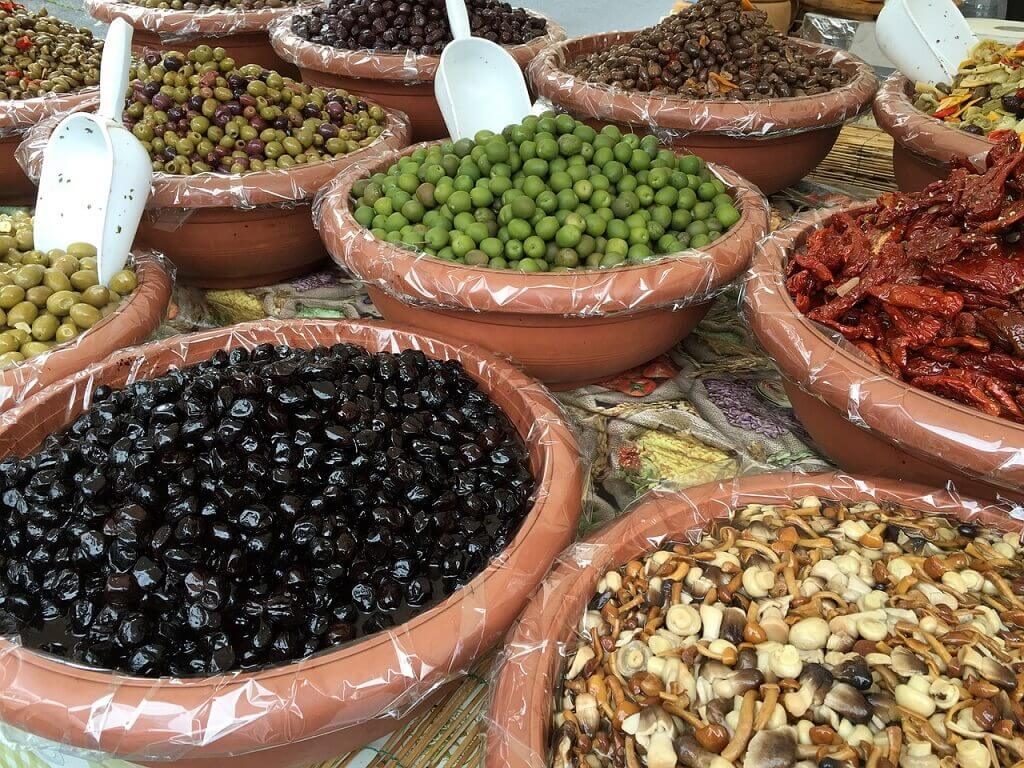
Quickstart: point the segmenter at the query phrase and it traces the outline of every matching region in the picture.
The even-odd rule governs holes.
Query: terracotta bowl
[[[97,96],[99,88],[88,88],[76,93],[65,95],[51,95],[33,99],[13,101],[0,101],[0,206],[25,206],[34,203],[36,195],[35,186],[22,170],[15,158],[15,153],[26,131],[42,120],[72,109],[81,103]]]
[[[291,17],[284,17],[271,25],[270,39],[274,49],[281,58],[298,66],[303,82],[324,87],[341,88],[362,94],[389,108],[399,109],[408,114],[412,123],[412,141],[426,141],[445,137],[449,134],[434,96],[434,79],[441,57],[395,53],[379,53],[372,51],[348,51],[308,42],[291,32]],[[548,35],[536,39],[527,44],[509,47],[509,51],[523,68],[550,43],[566,39],[564,28],[548,18]]]
[[[509,357],[531,375],[557,388],[570,388],[611,376],[659,356],[690,332],[708,311],[711,298],[745,269],[755,242],[768,231],[765,201],[749,183],[728,169],[714,169],[734,194],[743,219],[726,235],[695,258],[671,259],[649,265],[558,274],[475,268],[420,255],[376,239],[355,221],[350,200],[351,186],[360,178],[386,168],[425,144],[382,156],[347,173],[325,191],[318,208],[318,229],[334,260],[363,280],[377,308],[390,320],[412,324],[436,334],[451,335]]]
[[[171,297],[172,278],[161,256],[147,251],[135,252],[132,257],[138,280],[137,289],[124,299],[115,312],[73,341],[57,347],[49,353],[30,359],[11,368],[0,371],[0,413],[17,405],[50,385],[123,348],[140,343],[156,330],[163,320]]]
[[[550,726],[555,690],[559,685],[567,654],[573,651],[579,623],[601,577],[609,570],[650,552],[665,540],[697,541],[712,519],[727,517],[733,509],[752,503],[777,504],[811,495],[856,503],[861,501],[894,502],[927,511],[945,513],[990,524],[1005,530],[1019,530],[1021,523],[1008,518],[1001,510],[930,488],[888,480],[850,477],[838,474],[803,475],[782,473],[748,477],[720,484],[702,485],[679,494],[650,493],[632,511],[565,554],[539,589],[508,638],[491,696],[485,768],[547,768],[550,764]]]
[[[6,417],[0,430],[0,455],[29,453],[49,434],[78,418],[99,383],[114,386],[205,360],[216,351],[271,342],[307,347],[351,342],[373,351],[415,348],[434,358],[458,360],[509,417],[527,444],[538,486],[533,507],[508,549],[469,584],[438,605],[394,629],[298,662],[261,671],[179,680],[142,679],[81,668],[0,640],[0,721],[28,733],[138,763],[177,768],[295,768],[332,759],[394,729],[488,651],[513,622],[559,552],[575,537],[584,486],[577,445],[554,400],[536,383],[506,363],[473,348],[451,344],[407,329],[379,324],[300,320],[251,323],[172,339],[119,353],[46,390]]]
[[[884,82],[873,103],[873,110],[878,126],[892,136],[894,141],[893,154],[894,173],[898,187],[903,191],[918,191],[935,181],[945,179],[949,172],[953,157],[982,158],[994,144],[984,137],[966,133],[917,109],[912,102],[915,84],[897,72]]]
[[[295,7],[240,11],[228,10],[211,10],[202,12],[150,9],[115,0],[86,0],[86,9],[97,20],[107,23],[118,17],[128,21],[134,29],[132,48],[139,55],[146,49],[165,50],[186,50],[202,44],[225,48],[239,64],[257,64],[290,77],[296,77],[299,73],[294,66],[277,56],[270,44],[267,31],[271,21],[294,12]]]
[[[852,346],[837,344],[825,330],[798,312],[784,285],[784,269],[792,252],[803,244],[823,215],[814,220],[797,222],[765,239],[757,249],[745,290],[745,314],[754,334],[783,374],[784,384],[796,414],[815,442],[843,469],[940,486],[953,482],[959,491],[983,498],[1004,497],[1024,502],[1024,425],[986,415],[979,411],[909,386],[886,374]]]
[[[549,47],[531,63],[528,72],[533,89],[560,109],[596,127],[612,122],[628,132],[653,133],[679,149],[685,148],[713,162],[726,164],[769,195],[800,180],[823,160],[835,142],[844,121],[855,116],[870,103],[878,84],[871,67],[845,51],[792,38],[793,42],[806,51],[831,61],[852,77],[848,85],[822,95],[757,102],[715,102],[627,92],[604,85],[584,82],[565,72],[562,66],[585,55],[633,40],[636,32],[618,32],[575,38]]]

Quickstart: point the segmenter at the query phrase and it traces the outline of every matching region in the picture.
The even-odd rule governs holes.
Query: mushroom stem
[[[763,685],[761,689],[764,696],[761,708],[758,712],[753,726],[755,731],[762,731],[768,723],[778,702],[780,691],[779,686],[774,684]]]
[[[751,690],[744,694],[739,712],[739,720],[733,738],[723,751],[721,757],[730,762],[735,762],[743,752],[752,734],[757,691]]]

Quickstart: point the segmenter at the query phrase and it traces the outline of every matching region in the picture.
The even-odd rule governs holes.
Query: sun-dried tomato
[[[17,49],[21,51],[29,50],[33,45],[32,39],[26,35],[22,35],[16,39],[14,44]]]

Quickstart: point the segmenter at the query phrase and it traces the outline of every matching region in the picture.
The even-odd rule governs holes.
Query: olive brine
[[[510,542],[528,509],[534,485],[525,447],[507,418],[457,362],[429,359],[420,351],[373,354],[350,344],[304,349],[263,344],[251,350],[218,351],[209,361],[115,390],[98,385],[85,412],[25,459],[9,458],[0,463],[0,631],[19,635],[23,644],[89,665],[144,676],[197,676],[288,662],[396,625],[463,586]]]
[[[498,134],[483,130],[474,137],[418,149],[382,172],[354,184],[355,219],[378,238],[446,260],[474,266],[540,272],[639,264],[713,242],[742,218],[724,183],[696,155],[677,156],[651,136],[624,135],[615,126],[606,126],[599,132],[565,114],[532,116]]]

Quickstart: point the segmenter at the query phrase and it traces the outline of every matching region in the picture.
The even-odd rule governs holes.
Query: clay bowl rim
[[[308,319],[259,321],[180,336],[120,351],[49,388],[5,415],[15,430],[34,423],[33,411],[69,397],[87,399],[86,393],[111,373],[184,345],[200,351],[209,343],[223,349],[272,341],[284,330],[301,334],[301,344],[311,346],[326,338],[332,343],[354,343],[370,350],[424,349],[431,357],[460,360],[486,393],[533,417],[526,434],[520,433],[529,450],[538,487],[533,505],[519,530],[504,552],[461,589],[433,607],[398,626],[304,660],[252,672],[237,672],[199,678],[141,678],[72,664],[0,639],[0,680],[6,668],[14,667],[13,677],[28,673],[34,684],[60,685],[69,675],[76,679],[75,703],[60,702],[55,718],[34,719],[20,701],[4,698],[10,682],[0,687],[0,712],[5,723],[56,741],[117,754],[146,752],[145,761],[179,759],[183,748],[193,758],[225,757],[268,749],[267,728],[274,721],[274,733],[284,733],[284,743],[311,721],[319,722],[318,731],[302,733],[301,739],[314,738],[388,714],[399,695],[392,690],[396,680],[380,681],[372,668],[358,672],[366,686],[385,688],[367,691],[353,673],[361,656],[391,646],[401,646],[400,656],[425,643],[425,627],[458,620],[464,610],[479,611],[474,604],[493,595],[515,593],[524,605],[533,588],[525,578],[538,555],[554,558],[575,536],[585,486],[577,443],[556,402],[542,386],[499,357],[458,340],[446,341],[410,326],[372,321],[339,321]],[[163,735],[176,731],[165,723],[182,706],[192,720],[204,720],[202,729],[192,724],[189,743],[160,743],[168,755],[152,756],[154,724],[137,713],[130,729],[120,723],[91,737],[83,735],[77,713],[89,710],[97,696],[104,695],[108,712],[133,703],[135,695],[152,704],[159,690],[173,714],[158,717]],[[311,672],[332,666],[346,673],[346,688],[360,693],[345,711],[351,722],[337,722],[339,698],[331,694],[329,712],[293,712],[289,706],[297,681],[308,680]],[[242,700],[253,685],[276,704],[243,721],[241,725],[218,736],[217,714],[207,707],[211,697],[240,693]],[[458,631],[447,632],[444,657],[450,660],[465,652],[481,653],[483,631],[474,624],[463,637]],[[402,677],[413,688],[439,671],[429,666],[426,671]],[[0,444],[5,448],[24,436],[8,437],[9,429],[0,429]],[[158,371],[181,367],[181,357],[155,366]],[[539,423],[545,428],[540,440],[533,431]],[[437,657],[437,638],[432,638],[431,655]],[[438,684],[451,673],[442,668]],[[551,534],[564,533],[562,544]],[[64,424],[74,418],[65,411]],[[527,546],[532,540],[540,553]]]
[[[440,62],[440,56],[394,52],[380,52],[370,49],[341,49],[305,40],[290,30],[294,13],[276,19],[267,27],[272,48],[280,58],[302,69],[328,74],[338,77],[394,82],[419,83],[432,81]],[[523,69],[547,47],[566,38],[566,30],[550,16],[528,8],[529,15],[547,20],[548,33],[525,43],[505,47]]]
[[[807,496],[844,501],[891,501],[927,511],[948,513],[960,519],[976,519],[999,529],[1020,530],[1023,524],[995,506],[920,485],[890,479],[834,473],[815,474],[779,473],[748,476],[720,483],[710,483],[680,492],[657,491],[646,494],[630,512],[579,543],[585,550],[585,565],[566,559],[558,561],[509,633],[506,649],[512,660],[502,659],[492,688],[487,731],[486,768],[540,768],[549,764],[549,723],[566,640],[573,633],[597,582],[608,568],[620,566],[632,558],[654,551],[662,542],[685,539],[690,534],[703,534],[710,522],[728,517],[731,511],[748,503],[775,504]]]
[[[810,232],[838,213],[855,213],[873,204],[859,203],[800,218],[761,241],[756,250],[744,289],[744,314],[757,339],[787,378],[843,415],[855,427],[864,428],[849,419],[850,391],[844,386],[848,378],[858,381],[859,391],[857,417],[870,431],[897,445],[947,464],[954,455],[958,466],[982,481],[1012,487],[1024,484],[1024,461],[1008,462],[1006,450],[967,450],[953,437],[977,434],[976,425],[983,424],[1005,444],[1011,436],[1019,447],[1013,453],[1024,454],[1024,426],[907,385],[881,370],[860,353],[837,344],[824,330],[798,311],[785,286],[782,272],[792,250],[803,245]],[[813,386],[805,385],[809,365],[815,367]],[[821,353],[821,360],[809,360],[807,350]],[[826,370],[838,371],[839,376],[827,375]]]
[[[19,396],[27,388],[35,388],[41,378],[46,378],[45,371],[48,367],[62,364],[66,359],[69,364],[82,350],[82,346],[93,346],[92,342],[98,343],[103,332],[121,321],[127,313],[135,313],[143,308],[143,303],[152,300],[162,307],[161,316],[156,324],[162,319],[171,298],[173,273],[162,255],[155,251],[146,249],[135,249],[131,255],[131,265],[135,267],[138,283],[135,290],[125,298],[111,314],[73,340],[57,346],[43,355],[32,358],[0,372],[0,392],[8,388],[11,395]],[[7,397],[0,397],[0,413],[5,410],[4,401]],[[4,420],[4,416],[0,414],[0,425]]]
[[[346,155],[324,162],[242,174],[226,174],[207,172],[185,176],[154,171],[146,209],[197,209],[228,208],[247,210],[255,206],[288,204],[312,200],[318,192],[354,163],[366,162],[375,155],[406,147],[411,133],[411,122],[405,113],[359,96],[369,107],[378,106],[385,111],[387,121],[384,132],[370,144]],[[42,158],[42,147],[33,146],[29,167],[37,184]],[[99,103],[97,94],[90,102],[77,105],[84,109],[95,109]],[[328,91],[346,90],[337,88],[324,88]]]
[[[707,164],[734,194],[741,218],[726,235],[701,251],[701,259],[671,258],[648,264],[601,270],[582,270],[570,273],[530,273],[453,264],[378,240],[355,220],[349,197],[354,182],[383,169],[417,150],[441,144],[443,140],[420,143],[375,159],[374,163],[351,168],[326,188],[314,214],[321,237],[335,262],[369,283],[399,285],[403,302],[407,296],[418,302],[478,312],[538,315],[601,316],[620,312],[633,313],[669,304],[679,307],[703,303],[742,274],[747,267],[756,242],[768,232],[768,215],[765,200],[756,187],[731,169],[711,163]],[[344,245],[347,239],[359,239],[361,246]]]
[[[99,86],[90,86],[68,94],[51,94],[30,99],[0,101],[0,131],[10,129],[28,128],[44,119],[73,108],[92,99],[99,99]]]
[[[873,101],[872,110],[879,127],[905,149],[939,163],[948,164],[955,158],[971,158],[984,154],[995,145],[987,138],[966,133],[917,109],[909,97],[915,86],[909,79],[897,72],[884,81]]]
[[[720,134],[746,139],[769,138],[824,129],[846,121],[863,111],[875,95],[879,83],[871,67],[859,58],[843,50],[790,37],[790,41],[810,54],[831,55],[831,61],[854,74],[851,80],[841,87],[819,95],[757,101],[710,101],[626,91],[601,84],[581,80],[561,69],[562,62],[575,59],[582,53],[603,49],[632,40],[637,31],[604,33],[574,38],[551,45],[539,54],[529,66],[528,76],[536,92],[572,114],[621,123],[649,126],[656,129],[702,134]]]
[[[136,28],[160,35],[184,35],[192,39],[209,36],[223,37],[264,32],[270,23],[284,15],[289,15],[296,10],[296,6],[317,5],[316,0],[302,0],[295,6],[244,11],[224,9],[197,11],[147,8],[119,0],[86,0],[86,9],[93,18],[108,24],[116,18],[124,19]]]

